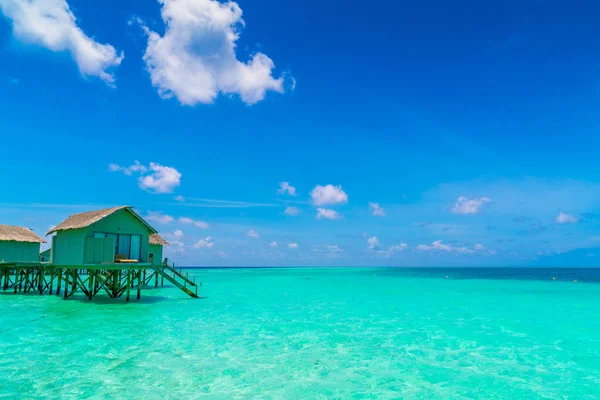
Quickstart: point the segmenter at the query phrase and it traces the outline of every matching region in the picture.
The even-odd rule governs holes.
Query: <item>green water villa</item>
[[[0,224],[0,263],[13,262],[36,262],[39,260],[40,248],[41,243],[47,242],[29,229],[24,227],[6,225]]]
[[[142,287],[163,285],[166,280],[192,297],[197,297],[198,285],[180,270],[163,258],[163,246],[169,245],[156,230],[129,206],[120,206],[71,215],[58,225],[50,229],[46,235],[51,235],[51,248],[40,254],[40,243],[46,242],[29,229],[0,225],[0,288],[17,292],[37,291],[51,294],[55,288],[58,295],[63,288],[65,299],[80,291],[90,298],[101,292],[106,292],[110,297],[117,298],[124,295],[129,302],[131,288],[136,290],[138,299]]]

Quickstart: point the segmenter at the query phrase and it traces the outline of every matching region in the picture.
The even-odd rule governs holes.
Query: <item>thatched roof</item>
[[[148,228],[151,233],[156,233],[157,231],[144,220],[139,215],[133,211],[132,207],[126,206],[119,206],[117,207],[109,208],[76,214],[70,216],[57,226],[51,229],[46,235],[48,235],[55,232],[72,229],[78,229],[87,227],[111,215],[120,210],[125,209]]]
[[[15,241],[20,242],[43,243],[47,242],[29,229],[24,227],[6,225],[0,224],[0,241]]]
[[[149,244],[154,245],[164,245],[169,246],[169,243],[158,234],[151,234],[149,237]]]

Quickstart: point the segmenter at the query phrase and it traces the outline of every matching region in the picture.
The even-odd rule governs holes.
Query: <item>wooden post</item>
[[[89,300],[92,300],[93,295],[94,291],[94,278],[95,270],[90,270],[92,269],[88,270],[88,277],[89,275],[88,282],[89,292],[88,296]]]
[[[155,288],[158,287],[158,274],[155,270]]]
[[[140,282],[142,275],[142,270],[138,270],[138,276],[137,293],[137,297],[138,301],[140,299],[141,291],[141,282]]]
[[[38,291],[40,295],[41,295],[43,291],[44,275],[44,267],[42,266],[41,265],[39,269],[38,284]]]
[[[15,268],[15,293],[17,293],[17,289],[19,288],[18,282],[17,282],[19,279],[19,269],[17,268]]]
[[[65,281],[64,298],[66,299],[68,294],[69,278],[70,272],[68,268],[65,268]]]
[[[129,302],[130,298],[131,277],[131,268],[129,268],[127,272],[127,277],[126,286],[127,284],[126,291],[126,302]]]
[[[50,275],[49,290],[49,294],[52,294],[53,290],[53,283],[55,276],[55,268],[51,267],[50,268]]]
[[[71,296],[77,289],[77,282],[78,270],[77,268],[73,270],[73,276],[72,289]]]
[[[56,294],[60,295],[62,279],[63,270],[62,268],[58,268],[58,278]]]

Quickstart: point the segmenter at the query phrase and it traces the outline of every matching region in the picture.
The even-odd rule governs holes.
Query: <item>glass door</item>
[[[141,249],[141,236],[139,235],[131,235],[131,244],[130,259],[134,259],[140,261]]]

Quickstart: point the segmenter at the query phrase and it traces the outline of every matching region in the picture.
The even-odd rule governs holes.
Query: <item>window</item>
[[[115,245],[115,255],[119,254],[124,256],[129,259],[135,259],[141,261],[142,235],[118,234],[98,232],[94,232],[93,238],[110,238],[114,239]]]

